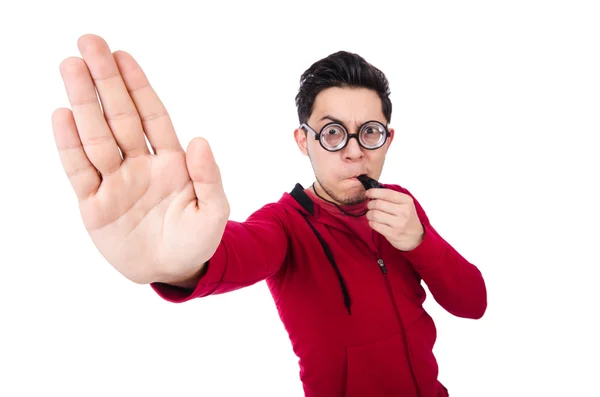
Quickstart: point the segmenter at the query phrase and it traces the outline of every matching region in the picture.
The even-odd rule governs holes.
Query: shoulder
[[[286,231],[293,230],[295,224],[301,216],[300,211],[287,197],[278,201],[267,203],[250,214],[244,223],[267,223],[281,228]]]
[[[283,218],[287,216],[288,209],[286,204],[281,202],[270,202],[265,204],[250,214],[247,220],[249,221],[264,220],[277,220]]]

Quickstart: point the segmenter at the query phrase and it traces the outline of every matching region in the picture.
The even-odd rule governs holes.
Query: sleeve
[[[414,196],[405,189],[401,189],[412,197],[419,217],[424,228],[424,236],[422,242],[414,249],[403,253],[404,257],[410,262],[426,284],[437,303],[450,313],[459,317],[477,319],[483,316],[487,308],[487,292],[485,282],[479,269],[466,259],[437,232],[431,224],[423,208]]]
[[[286,229],[281,216],[281,210],[277,210],[277,204],[268,204],[254,213],[244,222],[240,222],[229,220],[220,243],[215,252],[206,265],[204,273],[193,291],[159,282],[151,284],[152,289],[161,297],[169,302],[180,303],[196,298],[225,293],[246,287],[261,281],[278,272],[283,265],[287,251],[288,241]]]

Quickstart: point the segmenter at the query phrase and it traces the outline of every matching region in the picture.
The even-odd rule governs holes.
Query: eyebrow
[[[330,115],[326,115],[319,119],[319,123],[320,122],[327,119],[333,122],[340,124],[345,128],[348,129],[348,128],[344,122]]]
[[[321,121],[328,119],[332,121],[337,123],[344,124],[342,121],[336,118],[329,115],[325,115],[320,119],[318,120]]]

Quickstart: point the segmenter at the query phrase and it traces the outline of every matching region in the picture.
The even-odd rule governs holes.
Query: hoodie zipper
[[[397,320],[400,327],[404,345],[405,353],[408,362],[409,368],[413,382],[417,392],[417,396],[420,397],[421,395],[420,389],[414,372],[406,335],[406,330],[403,322],[400,316],[399,311],[394,296],[389,279],[387,276],[387,269],[384,262],[382,258],[377,258],[377,262],[383,274],[387,289],[393,305],[394,307]]]
[[[395,314],[400,328],[404,346],[405,354],[408,364],[411,377],[417,393],[417,397],[421,397],[421,393],[414,371],[407,340],[406,331],[398,309],[387,273],[387,269],[384,262],[380,257],[379,253],[371,250],[381,270],[388,290],[389,295],[395,310]],[[315,234],[321,243],[327,255],[333,266],[337,269],[335,262],[329,255],[326,243],[322,241],[320,235],[304,214],[300,212]],[[340,279],[342,283],[342,288],[345,288],[342,279]],[[348,298],[345,293],[345,299]]]

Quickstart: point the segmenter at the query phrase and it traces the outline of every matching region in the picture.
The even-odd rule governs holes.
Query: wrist
[[[206,273],[208,261],[199,267],[185,271],[181,272],[164,272],[158,275],[154,278],[155,282],[163,283],[182,288],[191,290],[195,289],[201,277]]]

